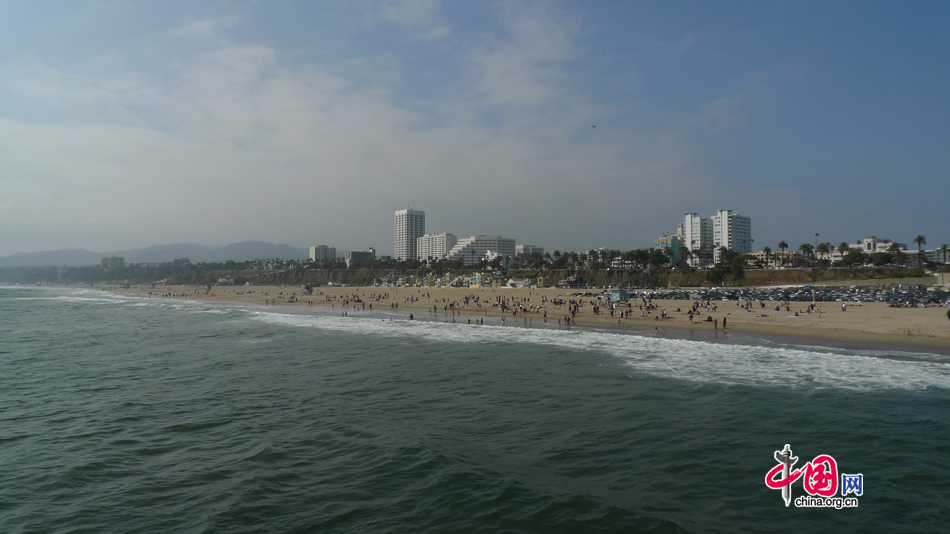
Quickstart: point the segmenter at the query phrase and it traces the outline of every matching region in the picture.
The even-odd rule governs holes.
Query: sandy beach
[[[251,303],[260,305],[329,307],[357,317],[362,311],[395,311],[420,318],[464,322],[484,321],[488,324],[533,324],[537,321],[567,325],[569,316],[574,326],[592,326],[632,331],[674,329],[730,332],[810,338],[852,343],[950,348],[950,324],[946,308],[892,308],[883,303],[867,303],[847,306],[845,312],[837,302],[819,303],[820,312],[809,313],[810,302],[791,302],[791,311],[777,310],[778,302],[755,302],[747,311],[735,301],[714,301],[698,308],[691,323],[688,313],[695,301],[656,299],[652,303],[632,298],[629,306],[619,305],[613,312],[595,297],[575,295],[582,291],[560,289],[456,288],[318,287],[311,294],[292,295],[302,288],[291,286],[216,286],[209,290],[192,286],[135,286],[128,288],[97,285],[97,289],[138,297]]]

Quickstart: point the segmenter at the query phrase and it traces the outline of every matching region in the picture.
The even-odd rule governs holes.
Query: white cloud
[[[469,56],[475,96],[483,103],[493,105],[534,105],[546,103],[563,94],[564,63],[574,58],[576,54],[572,39],[576,31],[575,23],[555,4],[543,3],[513,3],[504,4],[498,14],[498,22],[505,32],[503,36],[488,38],[485,43],[476,46]]]
[[[223,38],[223,32],[227,29],[235,27],[239,22],[239,18],[234,16],[229,16],[225,17],[217,17],[187,22],[167,33],[171,37],[186,40],[219,40]]]
[[[82,247],[107,250],[178,241],[219,244],[253,238],[308,246],[318,241],[344,248],[391,247],[391,211],[412,202],[429,213],[430,229],[460,234],[499,233],[554,249],[598,245],[626,248],[642,245],[643,236],[674,229],[679,213],[693,208],[683,205],[683,198],[724,198],[712,179],[695,169],[683,124],[664,129],[590,128],[590,118],[604,112],[564,83],[566,63],[575,59],[576,22],[550,4],[506,4],[498,17],[504,34],[485,37],[458,55],[473,90],[420,103],[416,112],[394,102],[391,88],[399,82],[401,63],[394,57],[353,58],[330,65],[300,64],[289,66],[271,46],[224,43],[176,63],[171,76],[158,78],[122,71],[96,76],[51,69],[22,70],[1,89],[23,102],[50,103],[83,111],[82,118],[54,123],[0,118],[0,226],[25,236],[33,231],[40,248]],[[377,20],[432,31],[442,24],[438,3],[387,3],[374,12]],[[696,121],[717,123],[742,112],[742,98],[711,104]],[[499,106],[507,111],[496,121],[482,121],[482,114]],[[12,253],[10,245],[0,242],[0,254]]]
[[[387,24],[404,27],[413,30],[417,38],[428,40],[443,39],[451,35],[451,29],[446,23],[442,13],[441,0],[382,0],[363,4],[363,15],[367,24],[371,26],[377,24]]]

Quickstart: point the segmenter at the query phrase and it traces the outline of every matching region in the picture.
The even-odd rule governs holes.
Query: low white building
[[[937,249],[929,250],[925,250],[924,252],[928,260],[934,263],[939,264],[945,264],[950,263],[950,252],[945,253],[941,249]]]
[[[462,261],[464,265],[470,266],[475,265],[486,258],[487,253],[491,252],[506,257],[514,258],[515,254],[515,239],[496,236],[477,235],[459,240],[458,242],[449,252],[446,259],[454,261]]]
[[[848,244],[850,250],[855,250],[860,251],[866,254],[870,254],[882,252],[889,252],[892,246],[896,245],[901,250],[906,252],[908,248],[906,244],[902,243],[897,243],[885,238],[885,239],[878,240],[875,236],[868,236],[862,240]],[[831,261],[836,262],[842,260],[844,255],[837,250],[837,245],[831,255]]]
[[[544,255],[544,248],[531,245],[516,245],[515,249],[515,253],[518,257],[529,255],[536,253]]]

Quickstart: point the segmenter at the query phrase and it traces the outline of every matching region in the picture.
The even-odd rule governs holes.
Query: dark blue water
[[[796,346],[751,338],[715,343],[586,332],[391,321],[384,315],[342,318],[322,310],[288,310],[121,298],[99,292],[56,289],[0,288],[0,532],[576,532],[947,531],[950,524],[950,358],[941,354]],[[842,472],[864,474],[864,494],[854,510],[786,508],[779,492],[765,487],[764,478],[785,442],[805,462],[820,454],[834,455]]]

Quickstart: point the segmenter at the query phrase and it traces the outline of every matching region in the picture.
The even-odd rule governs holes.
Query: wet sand
[[[674,300],[652,300],[654,309],[649,309],[641,300],[632,298],[629,306],[619,305],[612,316],[609,309],[594,297],[573,295],[584,291],[558,289],[458,288],[316,287],[312,295],[300,294],[293,296],[300,286],[215,286],[210,291],[192,286],[135,286],[123,289],[112,286],[96,286],[114,293],[150,298],[168,298],[285,306],[323,306],[346,312],[367,310],[422,314],[428,318],[455,319],[461,322],[477,317],[496,324],[521,324],[539,321],[553,325],[571,316],[571,305],[551,302],[558,300],[578,303],[573,325],[643,332],[646,328],[736,332],[750,334],[820,339],[845,343],[950,348],[950,321],[947,317],[947,308],[892,308],[883,303],[868,303],[847,306],[844,312],[838,302],[817,303],[821,313],[807,313],[810,302],[791,302],[791,311],[776,311],[777,302],[754,303],[748,310],[738,306],[736,301],[712,301],[710,306],[700,307],[691,324],[687,313],[694,301]],[[503,298],[509,306],[503,311],[494,304]],[[620,311],[629,311],[629,318],[621,318]],[[718,323],[706,322],[708,316]]]

